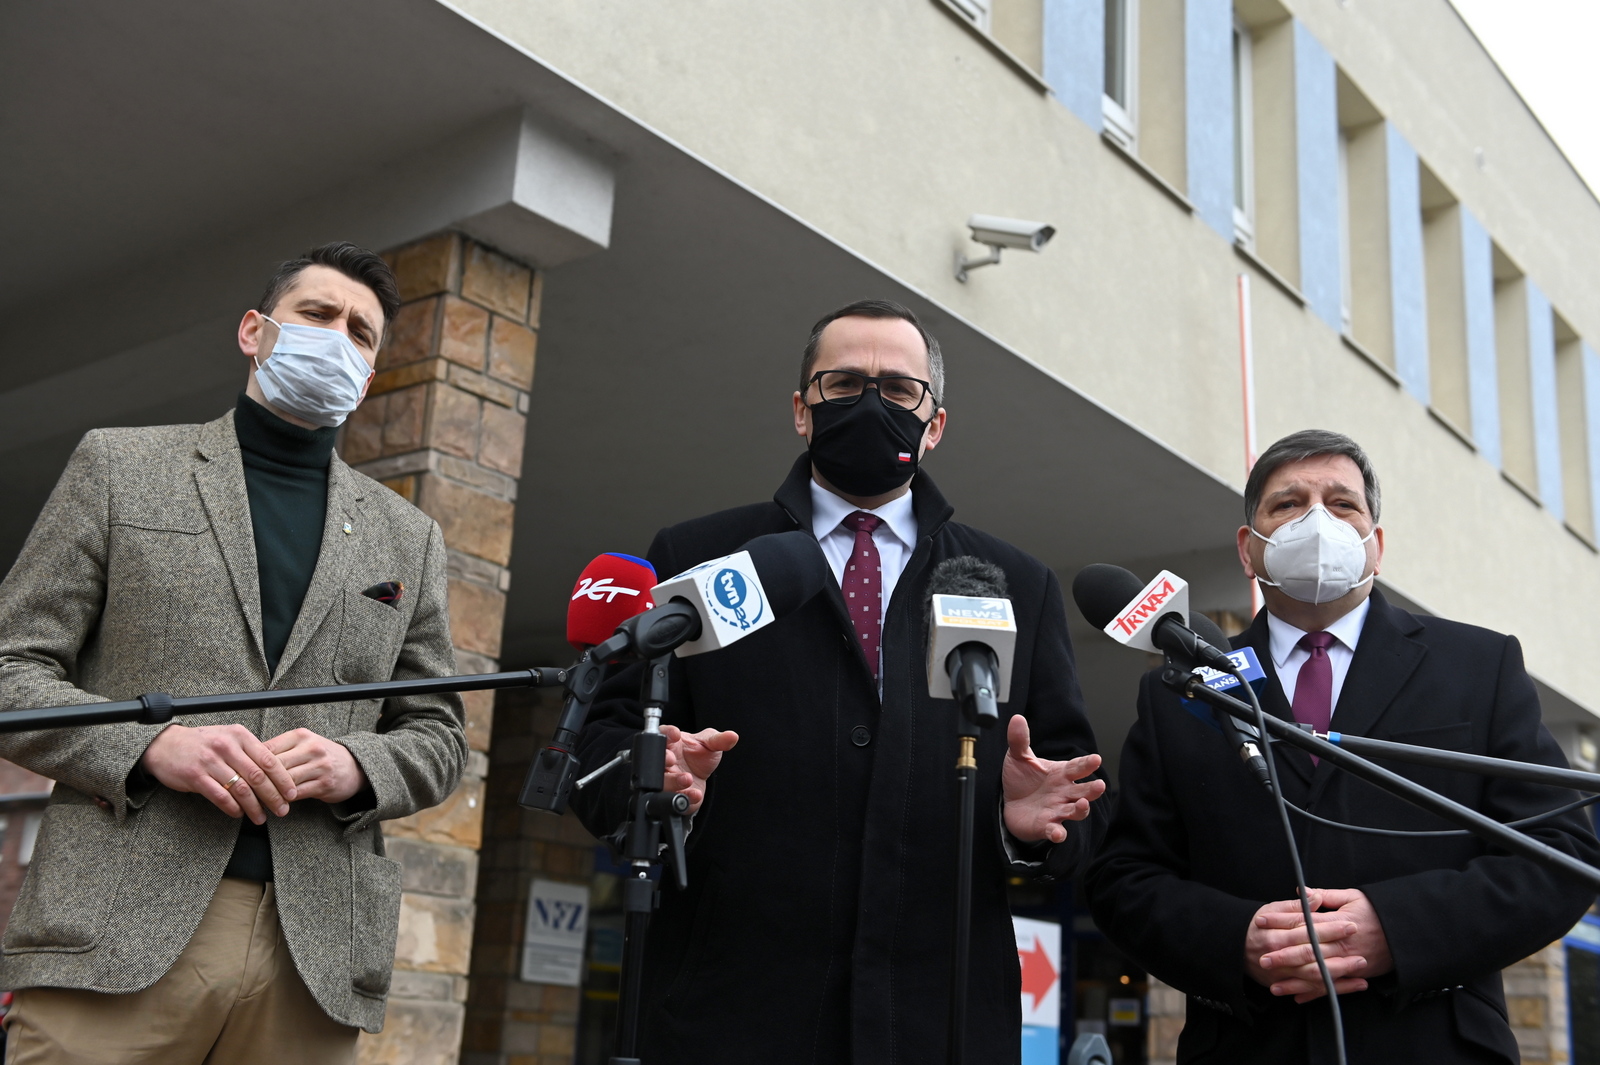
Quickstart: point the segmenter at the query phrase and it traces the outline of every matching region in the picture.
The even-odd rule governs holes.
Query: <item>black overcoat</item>
[[[1152,673],[1142,680],[1138,719],[1123,748],[1116,819],[1086,881],[1096,922],[1110,939],[1157,977],[1187,993],[1187,1021],[1179,1046],[1179,1062],[1286,1064],[1334,1060],[1327,1001],[1298,1005],[1253,983],[1244,970],[1243,942],[1250,921],[1261,904],[1295,897],[1295,885],[1272,796],[1243,769],[1216,729],[1190,715]],[[1518,1061],[1508,1020],[1499,971],[1563,936],[1594,899],[1594,892],[1529,860],[1491,849],[1476,837],[1409,839],[1360,835],[1294,818],[1295,832],[1310,887],[1363,889],[1380,917],[1393,956],[1395,972],[1342,999],[1350,1065]],[[1541,720],[1537,696],[1515,637],[1397,609],[1376,592],[1333,716],[1334,728],[1350,734],[1562,766],[1566,760]],[[1416,831],[1454,827],[1296,749],[1278,749],[1277,762],[1286,799],[1323,817],[1352,824]],[[1544,812],[1576,797],[1562,789],[1390,762],[1387,767],[1503,822]],[[1600,852],[1585,815],[1575,812],[1527,831],[1547,843],[1593,864]],[[1269,677],[1262,699],[1266,712],[1294,720],[1271,660],[1265,611],[1233,645],[1253,647]]]
[[[882,702],[834,582],[804,607],[724,650],[675,661],[667,722],[687,730],[732,729],[741,737],[713,775],[689,837],[690,887],[686,894],[667,887],[651,930],[647,955],[644,1059],[655,1065],[747,1065],[751,1062],[880,1065],[945,1060],[954,899],[957,715],[953,702],[928,698],[926,676],[926,585],[932,567],[951,556],[975,555],[1005,570],[1019,630],[1010,700],[1001,710],[1028,717],[1035,753],[1053,760],[1094,752],[1055,574],[1038,561],[992,536],[950,521],[952,510],[924,472],[912,484],[919,539],[887,608]],[[979,740],[968,1061],[1016,1062],[1020,1038],[1019,965],[1005,891],[1010,874],[1069,876],[1085,864],[1109,819],[1102,802],[1032,869],[1009,864],[1000,838],[1000,771],[1006,748],[1003,721]],[[669,527],[657,535],[648,557],[663,577],[733,551],[760,534],[812,528],[808,461],[802,456],[774,499]],[[637,666],[609,681],[579,742],[585,771],[606,762],[640,725]],[[573,803],[591,832],[607,834],[624,818],[626,774],[613,773],[606,788],[582,791]]]

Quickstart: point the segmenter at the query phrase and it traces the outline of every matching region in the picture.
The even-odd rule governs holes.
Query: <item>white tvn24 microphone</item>
[[[656,603],[686,602],[700,614],[700,636],[675,648],[681,658],[724,648],[797,609],[821,591],[831,571],[816,539],[803,531],[792,531],[756,537],[733,554],[705,562],[654,586],[650,595]]]
[[[968,720],[985,727],[998,721],[997,703],[1008,702],[1017,628],[1002,569],[972,556],[959,556],[940,563],[930,575],[928,681],[930,697],[956,700]]]

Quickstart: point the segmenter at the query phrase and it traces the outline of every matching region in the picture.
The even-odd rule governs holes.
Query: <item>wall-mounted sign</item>
[[[534,879],[529,896],[520,974],[521,981],[577,987],[581,984],[589,907],[589,888],[584,885]]]
[[[1057,923],[1018,917],[1013,917],[1021,973],[1022,1045],[1022,1065],[1059,1065],[1061,926]]]

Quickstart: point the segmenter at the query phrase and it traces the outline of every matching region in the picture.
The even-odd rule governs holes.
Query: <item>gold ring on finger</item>
[[[231,790],[232,786],[241,780],[241,776],[237,772],[223,785],[226,790]]]

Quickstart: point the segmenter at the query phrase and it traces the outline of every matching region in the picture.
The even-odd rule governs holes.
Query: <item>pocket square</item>
[[[385,581],[374,585],[364,590],[362,594],[370,599],[387,604],[397,609],[404,590],[402,581]]]

